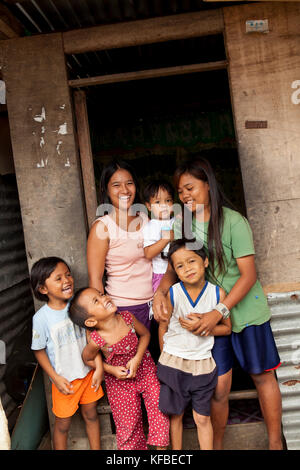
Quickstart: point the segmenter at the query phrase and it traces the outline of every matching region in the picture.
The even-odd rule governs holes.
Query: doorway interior
[[[228,75],[226,65],[226,54],[223,36],[219,34],[197,38],[82,54],[66,58],[73,63],[69,80],[91,76],[105,77],[114,75],[124,81],[115,81],[84,87],[85,92],[95,179],[96,193],[102,168],[113,158],[121,158],[127,160],[134,166],[142,188],[151,179],[161,177],[168,178],[172,183],[172,176],[177,165],[188,156],[200,154],[209,160],[226,195],[239,212],[246,216],[246,210],[242,179],[236,141]],[[256,422],[262,419],[255,389],[251,379],[236,363],[233,372],[233,381],[230,405],[229,424]],[[154,71],[152,78],[142,79],[133,79],[135,72],[146,71]],[[194,64],[199,64],[199,70],[189,74],[189,67]],[[155,74],[158,69],[171,70],[171,74]],[[212,63],[220,64],[216,67],[204,66]]]

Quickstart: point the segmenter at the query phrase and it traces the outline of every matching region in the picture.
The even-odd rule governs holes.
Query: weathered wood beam
[[[86,100],[86,93],[82,90],[78,90],[74,92],[74,104],[76,119],[78,140],[80,157],[82,174],[83,183],[85,198],[87,218],[89,229],[96,217],[97,201],[95,181],[93,159],[89,129],[89,125]]]
[[[4,41],[0,41],[0,79],[2,79],[2,71],[5,61],[5,51],[4,44],[3,46]]]
[[[229,396],[229,400],[238,400],[257,399],[258,397],[258,395],[256,389],[249,389],[251,390],[232,391],[230,392]]]
[[[86,257],[85,252],[87,229],[84,199],[82,193],[81,172],[74,130],[74,119],[66,71],[65,57],[60,33],[53,33],[2,41],[4,50],[3,77],[7,87],[7,105],[14,161],[18,187],[27,256],[29,269],[38,258],[54,255],[62,257],[71,267],[76,283],[79,287],[87,283]]]
[[[300,253],[299,240],[300,218],[300,188],[299,184],[300,172],[299,150],[300,146],[300,104],[293,100],[293,85],[300,76],[299,43],[300,3],[290,2],[281,3],[261,2],[224,8],[225,36],[226,51],[229,62],[228,68],[237,146],[242,175],[247,214],[252,229],[256,254],[256,264],[260,281],[268,293],[298,291],[300,282]],[[269,33],[245,34],[245,22],[251,18],[262,19],[270,19],[271,27]],[[246,121],[267,121],[267,128],[249,128],[245,125]],[[291,224],[286,224],[286,220],[292,220]]]
[[[86,52],[134,46],[153,43],[175,40],[192,38],[222,33],[224,28],[223,15],[222,8],[219,9],[175,15],[121,23],[99,26],[77,30],[68,31],[63,33],[64,51],[67,54],[77,54]]]
[[[23,27],[10,11],[10,10],[3,5],[0,4],[0,32],[1,36],[4,36],[3,39],[9,39],[19,37],[23,32]]]
[[[4,19],[0,17],[0,33],[1,33],[7,38],[12,38],[20,36],[4,21]]]
[[[78,87],[82,87],[129,81],[135,80],[156,78],[177,75],[201,72],[205,72],[215,70],[226,69],[228,64],[227,61],[219,61],[215,62],[195,64],[180,66],[160,68],[155,69],[113,74],[86,78],[69,80],[69,86],[74,88]]]

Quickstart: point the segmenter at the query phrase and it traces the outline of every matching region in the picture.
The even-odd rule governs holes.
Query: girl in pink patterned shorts
[[[105,358],[104,365],[104,372],[107,394],[116,426],[117,444],[119,450],[147,450],[147,444],[154,446],[161,450],[167,449],[169,441],[169,418],[158,409],[160,386],[156,373],[156,366],[147,348],[150,340],[150,334],[147,328],[129,312],[117,312],[117,308],[110,298],[93,288],[84,288],[77,291],[70,303],[69,314],[72,321],[76,324],[91,330],[89,342],[82,353],[83,359],[86,364],[93,360],[100,350]],[[143,429],[141,402],[141,396],[143,397],[148,416],[149,429],[147,441]]]

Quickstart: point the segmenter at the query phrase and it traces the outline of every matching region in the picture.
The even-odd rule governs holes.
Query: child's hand
[[[111,374],[115,376],[117,379],[122,380],[126,380],[128,376],[128,371],[127,367],[119,366],[114,366],[112,370],[111,369]]]
[[[54,381],[55,386],[57,387],[60,392],[66,395],[74,393],[72,384],[65,378],[61,376],[58,375],[56,379]]]
[[[95,390],[93,391],[97,392],[104,378],[103,375],[103,371],[101,370],[96,369],[93,374],[92,378],[92,382],[91,387]]]
[[[139,363],[138,359],[134,357],[126,364],[126,366],[129,371],[127,378],[135,378],[136,376],[137,370],[139,366],[140,363]]]

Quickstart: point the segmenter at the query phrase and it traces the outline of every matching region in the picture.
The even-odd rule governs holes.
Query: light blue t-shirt
[[[37,311],[33,317],[32,350],[38,350],[45,349],[51,364],[56,372],[70,381],[77,379],[84,378],[91,369],[84,364],[81,356],[83,348],[86,346],[86,333],[84,329],[74,324],[70,319],[68,315],[68,304],[63,310],[54,310],[46,304]]]

